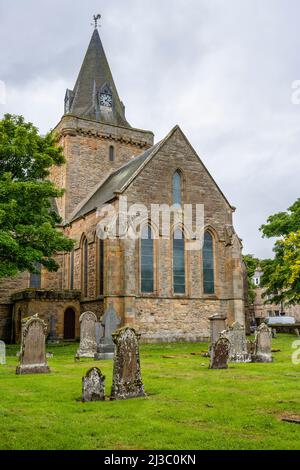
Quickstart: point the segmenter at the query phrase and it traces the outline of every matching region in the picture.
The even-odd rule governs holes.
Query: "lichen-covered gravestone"
[[[271,353],[271,345],[272,333],[269,327],[264,323],[262,323],[257,330],[255,334],[255,346],[254,353],[252,357],[252,361],[255,362],[269,363],[273,361]]]
[[[116,348],[114,360],[113,377],[111,396],[111,400],[125,399],[137,397],[142,397],[146,396],[143,385],[141,375],[139,348],[139,343],[140,335],[132,328],[126,327],[119,330],[113,335],[113,339]]]
[[[248,352],[246,334],[244,326],[237,322],[235,322],[224,332],[220,335],[225,337],[229,340],[230,344],[230,348],[229,361],[239,363],[251,362],[251,356]]]
[[[82,402],[102,401],[106,400],[105,399],[105,377],[97,367],[90,369],[82,379]]]
[[[5,365],[6,363],[6,346],[4,342],[2,341],[0,341],[0,365]]]
[[[50,344],[51,343],[57,342],[56,328],[57,322],[57,318],[53,315],[52,314],[49,318],[49,332],[47,340]]]
[[[225,337],[221,336],[213,345],[211,349],[211,352],[210,357],[211,355],[210,364],[210,369],[227,369],[228,367],[230,348],[230,344],[229,340]]]
[[[80,345],[77,351],[76,356],[77,359],[82,358],[94,358],[96,351],[97,353],[96,331],[96,327],[97,319],[96,315],[92,312],[84,312],[80,317],[79,322],[80,320]]]
[[[47,330],[47,324],[35,314],[34,316],[27,318],[22,321],[20,365],[16,368],[16,374],[38,374],[51,372],[48,365],[47,366],[45,345]]]
[[[112,335],[117,330],[121,323],[121,321],[116,312],[112,304],[111,304],[105,313],[102,319],[101,323],[103,336],[100,339],[100,341],[97,347],[97,352],[95,355],[95,360],[109,359],[113,359],[114,355],[114,351],[115,349]]]

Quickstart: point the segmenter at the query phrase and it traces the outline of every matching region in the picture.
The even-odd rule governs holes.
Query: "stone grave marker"
[[[102,337],[101,337],[97,347],[97,352],[95,355],[95,360],[109,359],[113,359],[114,355],[115,348],[112,336],[121,324],[121,320],[118,316],[112,304],[111,304],[105,313],[103,317],[101,322],[102,330]]]
[[[80,323],[80,345],[77,351],[76,355],[76,359],[85,358],[94,358],[97,351],[96,334],[96,329],[97,317],[93,312],[87,311],[82,314],[79,319]]]
[[[16,370],[16,374],[34,374],[49,373],[50,370],[46,360],[46,353],[45,346],[47,330],[47,324],[36,315],[22,320],[21,344],[20,363]]]
[[[254,353],[252,357],[252,362],[258,362],[269,363],[273,361],[271,353],[271,345],[272,333],[269,327],[263,322],[256,331],[255,336],[255,344]]]
[[[210,317],[209,316],[210,324],[210,343],[211,348],[212,346],[219,338],[220,333],[224,331],[226,328],[226,317],[222,315],[216,314]]]
[[[140,336],[133,328],[125,327],[113,334],[113,338],[116,348],[114,360],[113,377],[111,396],[111,400],[118,400],[146,396],[141,376],[139,348],[139,342]]]
[[[6,346],[4,341],[0,341],[0,365],[5,365],[6,363]]]
[[[57,319],[55,315],[50,315],[49,320],[49,332],[47,340],[49,343],[53,343],[57,342],[56,327],[57,323]]]
[[[225,337],[229,340],[230,344],[230,348],[229,361],[239,363],[251,362],[251,356],[248,351],[245,327],[239,323],[235,322],[224,332],[220,335]]]
[[[225,337],[220,336],[220,337],[213,345],[211,349],[211,357],[209,369],[227,369],[228,367],[230,348],[230,344],[229,340]]]
[[[82,379],[82,402],[102,401],[106,400],[105,399],[105,376],[103,376],[99,368],[93,367],[95,368],[90,369]]]

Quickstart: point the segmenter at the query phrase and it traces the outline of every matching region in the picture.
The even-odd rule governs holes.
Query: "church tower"
[[[51,172],[51,178],[59,188],[65,188],[65,195],[57,201],[57,209],[65,224],[70,220],[74,212],[110,174],[153,145],[153,132],[132,128],[125,117],[125,107],[120,99],[97,28],[95,28],[78,77],[74,89],[66,91],[64,111],[64,115],[54,131],[57,137],[58,144],[63,148],[66,162],[61,168],[54,167]]]

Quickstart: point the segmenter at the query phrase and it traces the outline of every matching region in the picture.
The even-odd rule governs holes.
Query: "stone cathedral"
[[[120,319],[122,325],[132,325],[141,333],[143,342],[201,341],[209,338],[209,317],[215,314],[226,316],[229,324],[235,321],[245,324],[244,279],[241,241],[233,228],[232,215],[235,210],[228,201],[177,124],[162,141],[154,144],[153,132],[132,127],[125,118],[125,107],[118,94],[97,28],[93,34],[74,88],[66,91],[63,116],[55,129],[58,145],[63,148],[66,161],[63,166],[53,168],[51,178],[58,187],[65,189],[64,197],[52,202],[62,219],[60,230],[75,241],[74,251],[56,254],[61,269],[54,274],[42,269],[39,274],[24,273],[16,278],[0,281],[0,339],[19,342],[22,318],[37,313],[49,324],[49,336],[53,340],[76,340],[80,333],[79,317],[83,311],[93,311],[99,320],[108,309],[113,308]],[[150,210],[151,204],[202,204],[204,208],[204,242],[198,250],[186,250],[185,227],[174,219],[167,238],[149,217],[140,223],[140,231],[147,234],[133,241],[119,237],[102,239],[97,236],[98,208],[108,203],[117,210],[122,196],[126,197],[129,205],[142,204]]]

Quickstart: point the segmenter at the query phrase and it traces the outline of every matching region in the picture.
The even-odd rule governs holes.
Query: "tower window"
[[[115,151],[114,146],[110,146],[109,149],[109,161],[114,161],[115,159]]]

